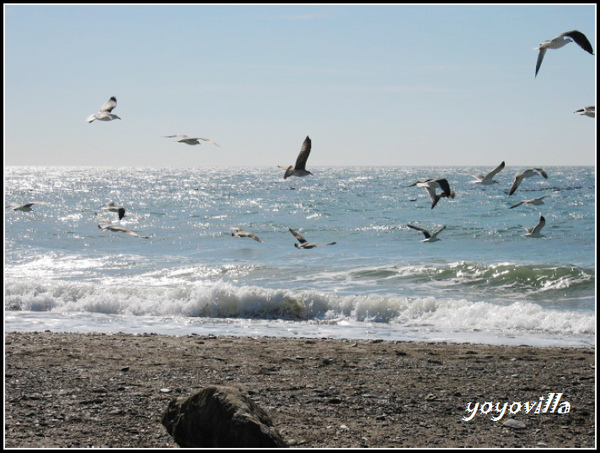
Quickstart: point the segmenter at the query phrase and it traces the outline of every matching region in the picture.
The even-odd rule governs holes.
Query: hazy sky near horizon
[[[45,165],[141,167],[264,166],[292,165],[307,134],[312,140],[312,152],[307,166],[387,165],[391,166],[440,165],[495,167],[503,160],[510,166],[596,165],[596,120],[574,114],[575,110],[596,103],[596,59],[573,42],[558,50],[548,50],[538,76],[534,77],[538,43],[575,28],[586,34],[596,52],[596,4],[534,5],[186,5],[4,5],[4,165]],[[119,99],[115,112],[122,120],[85,122],[111,95]],[[162,136],[176,134],[211,138],[222,146],[188,146]]]

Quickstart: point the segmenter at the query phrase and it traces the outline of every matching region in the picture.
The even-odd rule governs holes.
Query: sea
[[[174,168],[58,167],[8,167],[4,169],[5,203],[45,202],[26,212],[4,209],[4,331],[33,331],[353,339],[573,347],[595,347],[596,180],[595,167],[544,167],[549,177],[528,177],[511,197],[507,194],[516,173],[526,168],[508,166],[496,176],[497,185],[476,185],[469,173],[486,173],[495,167],[313,167],[311,176],[283,179],[283,169],[262,167]],[[425,189],[410,185],[420,178],[447,178],[456,197],[442,198],[434,209]],[[302,234],[309,242],[336,244],[299,250],[289,228]],[[546,221],[541,238],[524,237],[525,227],[534,227],[543,214]],[[147,238],[97,228],[104,224],[96,215]],[[408,224],[434,231],[445,226],[437,242],[421,242],[426,237]],[[258,235],[262,242],[232,236],[234,226]],[[123,219],[107,209],[109,201],[127,209]],[[543,205],[513,204],[547,194]]]

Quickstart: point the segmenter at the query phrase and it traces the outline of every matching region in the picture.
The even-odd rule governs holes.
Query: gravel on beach
[[[189,396],[210,385],[238,387],[271,416],[275,427],[292,448],[359,448],[462,447],[595,448],[595,349],[356,340],[185,335],[60,333],[47,332],[5,332],[5,448],[70,448],[81,447],[130,448],[179,448],[161,424],[161,416],[172,398]]]

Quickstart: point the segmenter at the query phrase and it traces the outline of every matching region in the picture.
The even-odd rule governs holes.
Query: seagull
[[[248,237],[258,242],[262,242],[258,237],[256,234],[248,232],[238,227],[233,227],[229,229],[234,230],[234,231],[231,235],[232,237],[239,238]]]
[[[135,232],[120,226],[114,225],[110,220],[106,219],[95,213],[95,217],[105,225],[97,225],[100,230],[105,231],[122,232],[129,235],[146,239],[149,239],[149,236],[142,236]]]
[[[579,31],[575,30],[566,32],[559,35],[551,40],[544,41],[537,47],[533,50],[539,50],[536,66],[535,76],[537,77],[537,75],[547,49],[558,49],[573,41],[577,44],[584,50],[590,54],[594,55],[592,46],[586,36]]]
[[[124,217],[126,212],[125,208],[120,206],[116,206],[115,203],[111,201],[112,202],[107,203],[108,209],[108,211],[117,213],[120,221],[123,217]]]
[[[278,167],[285,170],[284,180],[291,176],[303,177],[312,174],[310,171],[306,170],[306,163],[310,153],[311,149],[311,139],[307,136],[302,146],[299,154],[296,161],[295,166],[284,167],[280,166]]]
[[[216,142],[208,138],[198,137],[189,137],[184,134],[179,134],[175,135],[163,136],[166,138],[178,138],[177,142],[182,143],[189,145],[201,145],[200,140],[208,142],[213,144],[218,147],[221,147]]]
[[[104,121],[110,121],[116,119],[122,119],[115,114],[111,113],[113,109],[117,106],[117,100],[113,95],[108,101],[104,103],[99,112],[90,115],[86,120],[90,123],[95,120]]]
[[[524,227],[527,231],[527,233],[522,236],[526,237],[537,238],[544,237],[546,236],[540,234],[541,229],[544,227],[545,223],[545,219],[543,215],[541,215],[538,224],[534,227],[532,228],[528,227]]]
[[[408,227],[414,229],[423,233],[425,237],[426,238],[420,242],[435,242],[441,240],[437,238],[437,235],[447,227],[445,225],[433,233],[431,233],[427,230],[410,224],[407,224]]]
[[[485,185],[491,185],[499,182],[495,181],[497,180],[493,180],[494,176],[502,170],[505,166],[504,160],[500,165],[486,175],[478,174],[469,174],[477,179],[471,183]]]
[[[515,175],[513,183],[509,191],[509,196],[513,194],[517,189],[520,185],[522,181],[526,178],[532,177],[539,173],[543,177],[547,180],[547,173],[543,169],[539,168],[532,168],[524,171]]]
[[[453,198],[455,197],[455,192],[451,190],[448,182],[445,178],[433,179],[422,179],[424,178],[418,180],[414,183],[408,186],[409,187],[417,186],[425,188],[429,195],[432,201],[431,210],[436,206],[438,202],[442,197]],[[443,192],[439,194],[436,194],[436,188],[440,188]]]
[[[575,113],[593,118],[595,118],[595,106],[588,106],[583,108],[582,108],[573,112]]]
[[[296,243],[294,244],[296,248],[301,249],[311,249],[318,246],[322,246],[327,245],[327,246],[336,244],[336,242],[326,243],[328,244],[322,243],[308,243],[304,237],[295,231],[290,228],[289,229],[290,233],[300,242],[300,244]]]
[[[543,200],[546,197],[552,195],[545,195],[532,199],[524,200],[514,205],[509,207],[509,209],[512,209],[521,205],[526,204],[530,204],[536,206],[542,205],[545,204]]]
[[[32,210],[32,206],[37,204],[38,205],[45,205],[49,206],[50,204],[46,202],[37,201],[33,202],[32,202],[21,205],[14,203],[11,204],[6,207],[16,211],[31,212]]]

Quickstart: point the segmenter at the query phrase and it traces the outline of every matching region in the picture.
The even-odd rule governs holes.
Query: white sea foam
[[[6,309],[17,311],[102,314],[120,316],[142,316],[227,319],[282,320],[301,322],[359,322],[393,326],[446,328],[470,331],[490,331],[517,334],[521,332],[568,335],[595,335],[595,314],[547,309],[532,302],[517,302],[503,306],[491,303],[429,297],[413,298],[371,295],[343,296],[312,291],[276,290],[250,286],[238,287],[221,281],[211,285],[181,285],[166,287],[137,286],[132,284],[97,284],[74,282],[45,283],[22,280],[18,282],[7,282],[5,294]]]

